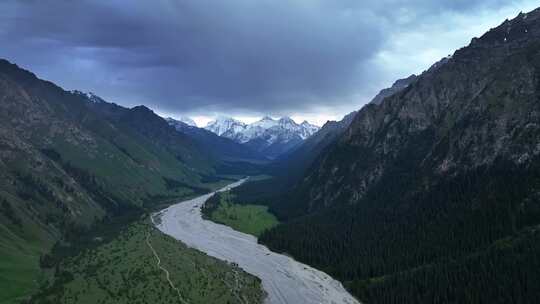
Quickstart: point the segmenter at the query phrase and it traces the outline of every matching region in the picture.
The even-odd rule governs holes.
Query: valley
[[[0,60],[0,184],[0,303],[5,304],[27,302],[38,303],[114,301],[134,299],[124,287],[139,283],[153,285],[146,290],[147,301],[157,299],[165,286],[160,275],[152,275],[153,255],[144,242],[148,229],[139,223],[144,215],[161,206],[209,192],[236,179],[233,171],[244,163],[227,164],[222,158],[207,149],[208,139],[202,140],[179,132],[148,108],[143,106],[128,108],[107,102],[95,95],[76,91],[68,92],[5,60]],[[233,290],[222,281],[208,281],[207,276],[215,279],[232,274],[239,277],[241,273],[226,263],[216,268],[208,266],[206,275],[187,275],[186,280],[196,280],[184,286],[215,298]],[[104,280],[118,279],[120,272],[133,270],[144,275],[137,280],[127,279],[110,291],[103,287]],[[262,289],[252,280],[245,295],[238,290],[233,291],[256,301],[263,299]],[[250,158],[249,154],[241,154],[235,142],[214,140],[238,159]],[[189,263],[216,263],[205,255],[189,254],[189,249],[185,256]],[[167,250],[182,252],[182,244],[175,241],[167,243]],[[126,264],[119,264],[110,259],[115,252],[126,258]],[[216,285],[214,295],[205,288]],[[199,299],[203,304],[210,300],[202,295]],[[88,281],[88,285],[81,286],[80,280]],[[153,244],[160,247],[159,236]],[[218,174],[215,167],[223,167]],[[168,258],[160,256],[164,264]],[[125,234],[126,229],[132,229],[131,233]]]
[[[197,198],[173,205],[153,215],[158,228],[164,233],[184,243],[213,257],[230,262],[261,279],[262,285],[268,296],[265,302],[270,304],[303,303],[346,303],[350,304],[359,303],[339,283],[326,274],[311,267],[300,263],[287,256],[270,251],[265,246],[258,244],[256,237],[233,230],[229,227],[211,222],[203,219],[199,208],[214,194],[208,194]],[[243,184],[244,179],[221,190],[225,191]]]
[[[353,3],[312,2],[282,7],[251,7],[242,12],[227,6],[237,1],[215,2],[209,7],[187,0],[177,7],[166,1],[147,7],[137,0],[118,10],[118,2],[95,1],[54,4],[58,15],[43,13],[25,16],[43,3],[39,1],[0,3],[0,14],[10,26],[0,27],[0,42],[19,50],[0,60],[0,304],[125,304],[129,303],[234,304],[378,304],[411,303],[533,304],[540,299],[540,37],[540,8],[517,13],[517,4],[465,2],[461,3],[391,3],[397,9],[387,10],[388,3],[374,3],[353,10]],[[112,12],[126,12],[93,34],[97,17]],[[19,53],[55,48],[61,55],[49,57]],[[240,22],[206,25],[226,15]],[[63,53],[62,43],[75,44],[69,53]],[[457,35],[471,42],[454,45]],[[4,36],[24,26],[22,35]],[[76,40],[62,31],[77,31]],[[52,24],[53,29],[29,35]],[[61,86],[37,75],[48,75]],[[81,90],[100,89],[100,95]],[[159,22],[156,32],[145,32]],[[287,16],[298,9],[300,16]]]

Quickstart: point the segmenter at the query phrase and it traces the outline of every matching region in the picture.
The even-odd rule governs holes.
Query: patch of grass
[[[203,212],[206,218],[215,222],[229,226],[233,229],[259,237],[263,232],[279,224],[278,220],[273,214],[269,212],[267,206],[247,204],[238,204],[234,202],[235,196],[228,192],[223,192],[217,194],[206,203]]]
[[[46,257],[48,262],[55,264],[67,257],[78,254],[82,250],[86,250],[90,247],[95,248],[97,244],[91,244],[93,236],[98,236],[107,242],[116,237],[119,231],[133,221],[129,216],[125,219],[116,216],[98,224],[98,231],[83,234],[75,232],[76,240],[57,242],[56,238],[60,236],[59,232],[51,226],[42,225],[38,222],[29,219],[27,214],[21,210],[29,207],[30,202],[21,201],[6,192],[2,192],[0,196],[0,234],[0,304],[6,304],[19,303],[39,291],[40,284],[51,275],[51,269],[40,268],[40,258]],[[167,195],[153,195],[144,199],[144,208],[148,211],[166,207],[172,203],[199,195],[184,187],[180,187],[180,190],[185,189],[189,190],[184,193],[180,191],[169,191]],[[205,185],[209,191],[228,184],[231,180],[224,180],[212,185]],[[92,211],[82,209],[80,215],[85,217],[85,222],[90,221],[93,216]],[[49,208],[49,204],[42,206],[34,203],[35,208],[48,209],[54,213],[54,208]],[[41,180],[51,189],[56,186],[43,177]],[[54,253],[49,252],[55,243],[64,246],[54,246]],[[31,218],[45,221],[45,216],[41,218]],[[123,210],[121,214],[126,214],[130,210]],[[135,212],[138,219],[142,209],[139,213]],[[79,207],[83,208],[86,205],[80,204]],[[9,198],[9,206],[5,198]]]
[[[248,182],[253,182],[267,180],[272,178],[272,176],[270,175],[262,174],[260,175],[250,176]]]
[[[218,179],[217,180],[205,183],[202,183],[202,186],[208,188],[212,191],[215,191],[220,189],[228,185],[237,180],[241,179],[241,177],[236,178],[222,177],[218,177]]]
[[[177,241],[161,233],[150,224],[148,218],[127,226],[116,238],[93,249],[85,251],[75,257],[66,259],[58,266],[54,280],[32,299],[32,303],[187,303],[262,303],[265,295],[259,279],[244,272],[236,266],[220,261],[188,247]],[[179,293],[170,286],[163,271],[157,267],[157,260],[148,244],[153,247],[161,260],[161,266],[170,271],[170,278]]]
[[[33,291],[37,290],[38,286],[38,279],[41,271],[39,265],[39,258],[41,251],[38,245],[22,239],[18,236],[14,234],[5,226],[0,223],[0,304],[16,303],[25,298]]]

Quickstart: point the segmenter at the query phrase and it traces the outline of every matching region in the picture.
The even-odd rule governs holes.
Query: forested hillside
[[[416,81],[402,91],[383,100],[380,105],[370,104],[359,111],[351,125],[339,140],[320,155],[298,185],[285,198],[290,208],[302,213],[262,235],[260,241],[274,250],[291,254],[302,261],[328,272],[346,283],[355,295],[368,303],[535,303],[540,296],[538,257],[538,229],[540,215],[540,9],[527,14],[522,14],[490,31],[433,68],[420,75]]]

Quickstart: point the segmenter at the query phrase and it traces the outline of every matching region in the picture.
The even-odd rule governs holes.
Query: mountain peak
[[[92,92],[84,92],[76,90],[75,90],[71,93],[82,96],[86,98],[90,101],[94,103],[105,103],[105,100],[104,100],[100,97]]]
[[[130,109],[130,111],[134,113],[147,114],[155,114],[153,110],[149,108],[144,105],[138,105],[140,106],[136,106]]]
[[[27,70],[20,67],[16,64],[4,59],[0,59],[0,70],[1,72],[9,74],[17,80],[24,81],[33,81],[38,79],[36,75],[33,73]]]
[[[243,125],[245,125],[246,124],[234,118],[227,116],[217,116],[214,120],[209,122],[207,125],[207,126],[215,123],[233,123]]]
[[[235,133],[240,131],[246,128],[246,124],[231,117],[223,116],[218,116],[216,119],[210,122],[206,125],[205,129],[210,131],[220,136],[228,132],[234,131]]]
[[[278,121],[275,120],[271,117],[267,115],[260,119],[260,120],[250,124],[249,127],[254,128],[258,128],[267,129],[272,127],[276,125]]]
[[[286,116],[281,118],[280,117],[279,121],[282,125],[284,123],[291,124],[297,125],[296,124],[296,122],[291,118]]]
[[[197,124],[190,118],[186,116],[179,116],[177,119],[169,117],[165,119],[169,124],[173,125],[182,124],[192,127],[197,127]]]
[[[273,118],[267,115],[265,116],[258,121],[275,121]]]
[[[185,124],[189,126],[197,127],[197,126],[196,122],[191,119],[190,117],[186,116],[176,116],[178,117],[174,118],[169,117],[168,120],[173,121],[177,121]]]
[[[233,140],[239,143],[246,144],[255,150],[262,152],[269,157],[274,157],[291,149],[319,130],[320,127],[310,124],[306,121],[301,125],[297,124],[292,118],[285,116],[278,119],[275,119],[266,114],[259,120],[250,124],[246,124],[230,117],[220,116],[206,126],[205,129],[219,135]]]
[[[409,76],[409,77],[401,79],[396,80],[391,87],[381,90],[369,103],[379,105],[384,99],[397,93],[400,92],[406,88],[418,79],[418,75],[413,74]]]

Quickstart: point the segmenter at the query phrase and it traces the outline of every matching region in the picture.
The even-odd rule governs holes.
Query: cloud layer
[[[483,0],[370,0],[366,1],[346,0],[255,0],[171,0],[141,1],[99,0],[61,1],[52,0],[28,1],[7,0],[0,3],[0,42],[2,46],[0,56],[12,60],[69,89],[91,90],[110,100],[127,105],[145,104],[165,113],[223,113],[252,115],[267,113],[276,115],[328,111],[333,114],[357,108],[383,84],[427,67],[428,63],[445,55],[472,37],[471,31],[482,32],[504,20],[498,18],[533,8],[533,1]]]

